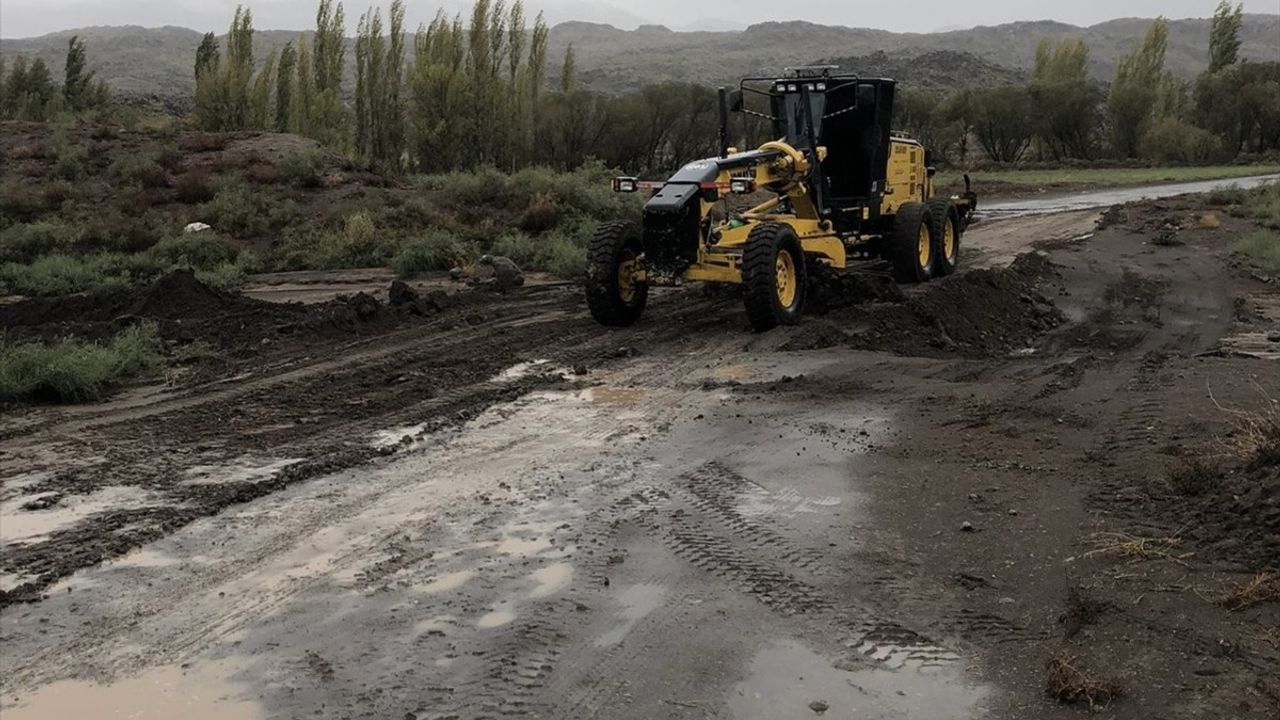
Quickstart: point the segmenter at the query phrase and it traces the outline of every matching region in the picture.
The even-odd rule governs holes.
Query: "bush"
[[[68,142],[58,142],[56,158],[54,165],[54,173],[58,178],[71,182],[82,180],[88,175],[86,166],[87,152],[82,146],[72,144]]]
[[[201,211],[201,219],[218,231],[227,233],[238,238],[258,237],[266,234],[270,229],[263,202],[242,179],[233,177],[224,179],[219,185],[212,201],[204,206]]]
[[[76,257],[63,254],[48,254],[28,263],[10,262],[0,266],[0,295],[53,296],[70,294],[126,282],[123,278],[111,273],[102,256]]]
[[[322,186],[323,182],[324,156],[320,151],[312,149],[296,151],[292,153],[286,158],[281,167],[282,176],[292,184],[301,188],[317,188]]]
[[[237,258],[237,250],[229,241],[213,232],[185,233],[164,238],[154,245],[148,252],[158,263],[176,266],[186,266],[196,269],[209,269],[225,264],[231,263]]]
[[[1210,132],[1178,119],[1169,117],[1158,120],[1150,129],[1142,140],[1140,151],[1143,157],[1159,161],[1193,165],[1207,164],[1224,153],[1221,139]]]
[[[1248,192],[1244,201],[1251,214],[1265,226],[1274,230],[1280,230],[1280,181],[1261,186]]]
[[[153,188],[164,187],[168,185],[168,174],[156,155],[152,154],[134,155],[130,154],[116,159],[110,166],[109,173],[114,177],[131,182],[136,182],[144,188]]]
[[[74,195],[74,188],[69,182],[63,181],[53,181],[46,185],[42,192],[42,199],[45,207],[51,210],[59,208],[63,203]]]
[[[383,265],[390,255],[388,245],[382,241],[380,232],[368,214],[362,211],[347,216],[340,230],[316,233],[296,229],[286,233],[285,241],[277,254],[276,267],[283,270],[328,270]]]
[[[526,232],[536,234],[542,233],[552,229],[558,224],[561,218],[561,210],[555,201],[548,194],[540,193],[535,195],[529,205],[524,211],[519,222],[519,228]]]
[[[1248,263],[1265,276],[1276,279],[1280,279],[1280,233],[1269,230],[1260,229],[1238,240],[1234,247],[1235,252],[1244,257]]]
[[[29,263],[44,255],[57,251],[67,249],[75,242],[75,234],[71,229],[60,223],[43,221],[32,223],[20,223],[0,231],[0,262]]]
[[[42,193],[35,188],[24,185],[16,181],[11,181],[0,188],[0,227],[10,225],[19,222],[29,222],[38,218],[47,212],[48,207]]]
[[[214,198],[215,193],[211,184],[209,171],[202,169],[196,169],[188,172],[180,176],[175,183],[176,196],[178,201],[185,204],[197,204],[209,202]]]
[[[465,264],[472,254],[452,233],[438,229],[430,229],[422,236],[403,243],[391,260],[390,265],[400,278],[409,278],[422,272],[444,270]]]
[[[164,367],[159,334],[155,324],[143,324],[123,330],[107,344],[89,343],[67,340],[50,345],[34,342],[16,344],[0,343],[0,401],[20,401],[80,402],[102,398],[109,388],[127,380],[152,378]]]
[[[585,236],[558,230],[536,237],[517,232],[505,235],[493,243],[491,254],[509,257],[525,270],[541,270],[566,279],[575,279],[581,277],[585,271]]]
[[[94,216],[76,216],[75,221],[79,229],[76,235],[72,249],[79,253],[107,251],[137,253],[149,249],[162,239],[172,229],[163,218],[145,212],[132,216],[119,213]]]

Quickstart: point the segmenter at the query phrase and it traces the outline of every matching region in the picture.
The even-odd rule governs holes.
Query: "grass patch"
[[[972,171],[971,176],[978,182],[986,181],[1018,186],[1039,188],[1056,186],[1065,187],[1079,186],[1116,187],[1162,183],[1190,182],[1239,178],[1280,173],[1280,165],[1249,166],[1160,167],[1152,168],[1069,168],[1038,170],[998,169]],[[960,172],[939,172],[935,181],[940,188],[964,183]]]
[[[324,156],[320,151],[312,149],[292,152],[283,162],[280,169],[284,178],[291,184],[300,188],[312,189],[321,187],[323,183]]]
[[[274,266],[282,270],[327,270],[384,265],[392,254],[392,248],[367,212],[359,211],[345,218],[342,227],[336,230],[317,232],[295,231],[287,234],[284,244],[277,253]]]
[[[1113,556],[1135,563],[1145,561],[1163,559],[1185,565],[1184,559],[1192,554],[1188,553],[1175,555],[1174,551],[1181,545],[1181,538],[1156,538],[1140,537],[1122,533],[1107,532],[1097,534],[1093,541],[1094,549],[1086,553],[1084,557]]]
[[[1260,573],[1252,578],[1230,589],[1217,598],[1216,602],[1231,612],[1239,612],[1261,604],[1280,602],[1280,576],[1269,573]]]
[[[1172,491],[1179,496],[1194,497],[1204,496],[1221,487],[1223,478],[1222,472],[1214,463],[1197,458],[1186,462],[1171,469],[1166,476]]]
[[[126,381],[152,378],[159,374],[164,365],[158,328],[153,324],[141,324],[124,330],[106,343],[91,343],[67,340],[48,345],[38,342],[0,343],[0,402],[81,402],[100,399],[112,388]]]
[[[389,263],[399,278],[409,278],[423,272],[444,270],[463,265],[470,261],[474,253],[451,233],[440,229],[430,229],[421,236],[410,240],[401,244]]]
[[[154,154],[145,154],[139,155],[129,154],[115,160],[109,168],[109,174],[113,177],[126,181],[136,183],[145,188],[156,188],[168,186],[168,175],[161,161],[160,157]]]

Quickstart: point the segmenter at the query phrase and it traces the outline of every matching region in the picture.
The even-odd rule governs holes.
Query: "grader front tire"
[[[793,325],[799,322],[805,298],[806,284],[805,258],[799,241],[791,227],[782,223],[761,223],[751,230],[744,249],[742,274],[745,305],[749,322],[755,331],[764,332],[781,325]]]
[[[599,324],[614,327],[627,327],[639,320],[647,303],[648,285],[634,280],[634,274],[638,267],[643,248],[637,232],[629,223],[610,223],[601,226],[589,245],[586,278],[586,297],[591,314]]]

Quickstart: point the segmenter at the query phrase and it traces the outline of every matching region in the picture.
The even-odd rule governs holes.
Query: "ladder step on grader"
[[[650,286],[677,286],[693,281],[742,285],[748,321],[757,332],[798,322],[803,311],[809,274],[821,268],[845,272],[855,263],[887,260],[898,283],[917,283],[954,273],[960,261],[960,241],[978,203],[966,175],[963,195],[935,197],[930,153],[916,140],[890,131],[896,81],[840,73],[829,67],[789,69],[782,77],[744,79],[735,91],[720,90],[720,156],[688,163],[663,183],[648,183],[629,176],[613,180],[615,192],[651,191],[639,223],[604,223],[589,244],[586,295],[593,318],[607,326],[629,326],[642,316]],[[745,113],[772,124],[774,140],[744,153],[728,146],[729,112]],[[725,211],[734,197],[760,200],[742,211]]]

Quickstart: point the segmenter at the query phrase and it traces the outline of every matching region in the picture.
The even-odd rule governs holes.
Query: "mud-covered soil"
[[[828,717],[1053,718],[1085,715],[1091,701],[1107,718],[1275,718],[1280,699],[1278,468],[1255,441],[1280,396],[1280,375],[1266,339],[1280,330],[1278,293],[1233,264],[1228,247],[1249,222],[1186,200],[1130,208],[1095,232],[1092,214],[977,224],[964,239],[972,265],[954,277],[899,291],[873,271],[821,289],[820,312],[795,327],[753,336],[734,292],[655,291],[644,321],[625,331],[595,327],[571,285],[455,294],[417,310],[371,298],[272,306],[169,278],[158,307],[145,289],[116,299],[0,307],[18,334],[88,333],[129,318],[155,318],[173,343],[184,327],[227,359],[163,386],[130,388],[100,406],[9,408],[1,420],[5,715],[45,717],[143,696],[162,712],[174,698],[201,698],[197,711],[216,717],[480,717],[737,718]],[[1180,227],[1178,244],[1154,242],[1168,225]],[[160,683],[175,695],[136,692]]]

